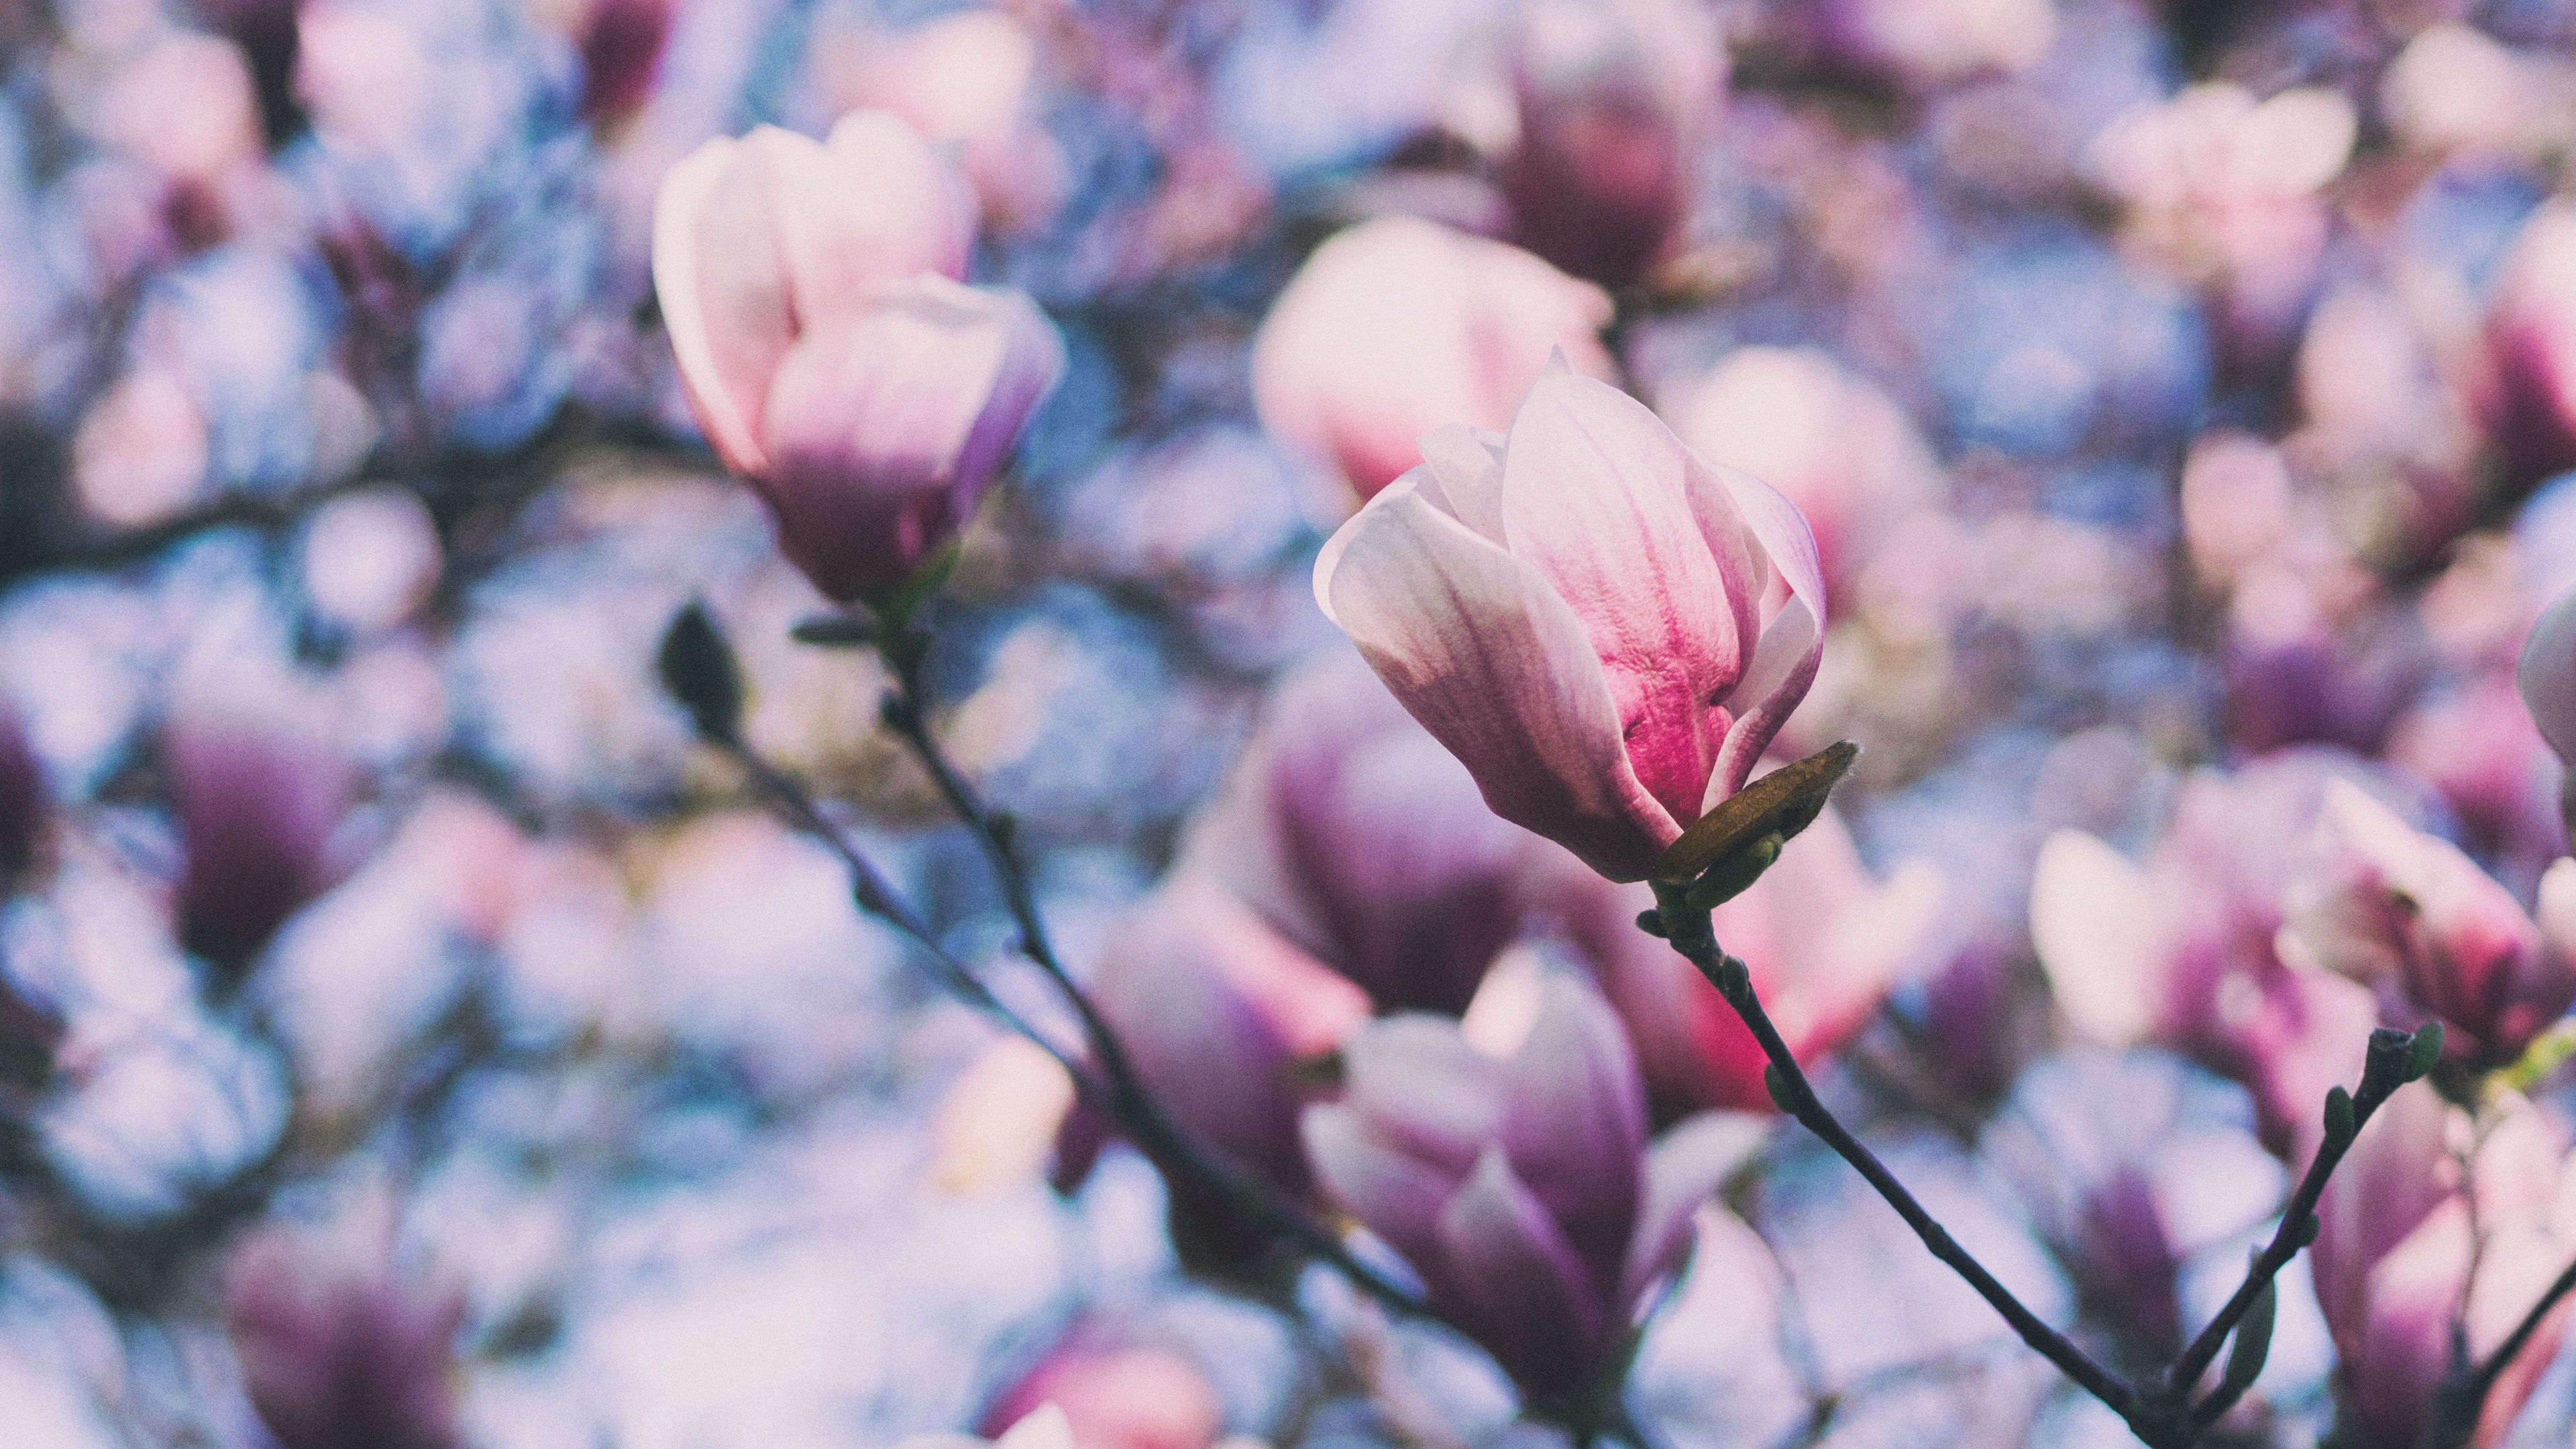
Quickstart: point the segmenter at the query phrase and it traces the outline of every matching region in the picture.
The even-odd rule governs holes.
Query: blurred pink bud
[[[1187,1132],[1291,1197],[1304,1196],[1312,1183],[1297,1118],[1320,1086],[1299,1069],[1335,1049],[1371,1015],[1363,992],[1285,941],[1249,909],[1202,881],[1176,878],[1150,899],[1109,941],[1093,992],[1095,1005],[1120,1035],[1137,1071]],[[1168,1173],[1176,1239],[1194,1253],[1234,1259],[1258,1252],[1268,1238],[1184,1174]]]
[[[1189,1358],[1166,1348],[1086,1344],[1079,1329],[1071,1340],[1057,1347],[987,1409],[980,1429],[989,1433],[1001,1426],[1021,1422],[1042,1406],[1051,1404],[1061,1411],[1069,1427],[1072,1449],[1210,1449],[1223,1429],[1222,1409],[1204,1373]]]
[[[1052,1403],[1042,1404],[1017,1421],[997,1439],[989,1441],[968,1435],[942,1434],[916,1435],[901,1442],[896,1449],[976,1449],[989,1443],[993,1449],[1076,1449],[1073,1427],[1064,1410]]]
[[[1549,978],[1527,1035],[1506,1060],[1483,1054],[1448,1020],[1406,1014],[1373,1023],[1352,1039],[1344,1100],[1308,1111],[1304,1131],[1320,1177],[1352,1213],[1414,1266],[1434,1306],[1490,1352],[1536,1407],[1563,1406],[1598,1386],[1635,1315],[1690,1242],[1690,1218],[1738,1157],[1736,1134],[1678,1129],[1648,1152],[1641,1090],[1630,1048],[1615,1016],[1586,982]]]
[[[1857,575],[1884,540],[1906,534],[1907,515],[1940,499],[1942,482],[1936,459],[1893,401],[1872,383],[1847,373],[1819,351],[1747,346],[1728,355],[1702,379],[1662,397],[1677,434],[1701,457],[1760,477],[1790,499],[1812,526],[1827,587],[1837,592]]]
[[[2528,485],[2576,465],[2576,203],[2562,198],[2534,210],[2504,263],[2486,325],[2488,360],[2478,399],[2482,419],[2494,438],[2514,481]]]
[[[2364,1127],[2319,1204],[2320,1231],[2312,1254],[2318,1300],[2337,1347],[2339,1381],[2350,1419],[2372,1449],[2412,1449],[2423,1441],[2437,1389],[2451,1366],[2455,1331],[2462,1331],[2472,1363],[2488,1357],[2534,1305],[2576,1247],[2576,1177],[2557,1132],[2527,1101],[2508,1095],[2482,1134],[2428,1088],[2409,1087],[2392,1096]],[[2562,1304],[2489,1392],[2472,1442],[2484,1447],[2498,1442],[2555,1356],[2567,1314]],[[2465,1154],[2471,1182],[2464,1184],[2457,1162]]]
[[[1335,466],[1364,500],[1419,461],[1418,438],[1445,423],[1501,429],[1557,348],[1580,373],[1608,379],[1614,366],[1595,335],[1611,318],[1611,302],[1598,288],[1563,274],[1527,252],[1410,217],[1386,217],[1349,227],[1318,247],[1279,297],[1254,340],[1251,364],[1255,402],[1264,425],[1281,439]]]
[[[213,183],[236,165],[255,159],[261,150],[260,121],[250,73],[241,50],[231,42],[209,35],[171,32],[122,68],[98,98],[99,124],[107,139],[178,182]]]
[[[828,598],[882,603],[966,523],[1022,426],[1064,368],[1065,356],[1058,333],[1023,293],[968,287],[928,274],[880,287],[866,311],[808,333],[785,355],[769,389],[762,433],[768,470],[754,478],[777,516],[782,550]]]
[[[27,743],[14,708],[0,700],[0,897],[4,897],[17,880],[34,868],[48,810],[45,780],[39,765]]]
[[[337,873],[328,844],[350,802],[353,784],[349,765],[309,722],[280,707],[223,700],[183,707],[166,727],[163,740],[185,860],[176,897],[181,944],[229,975],[245,968],[286,920],[332,884]]]
[[[462,1298],[397,1277],[385,1231],[344,1231],[325,1236],[270,1227],[237,1250],[226,1283],[225,1322],[243,1369],[248,1398],[281,1449],[457,1449],[463,1442],[456,1415],[451,1344],[463,1313]]]
[[[1700,145],[1713,130],[1723,85],[1723,46],[1704,10],[1670,0],[1535,0],[1521,7],[1513,23],[1510,62],[1519,110],[1519,142],[1502,167],[1503,190],[1512,210],[1515,239],[1569,273],[1614,287],[1628,285],[1673,249],[1688,218]]]
[[[932,141],[961,145],[963,168],[989,221],[1018,230],[1040,225],[1061,204],[1066,185],[1065,162],[1059,146],[1026,114],[1040,54],[1030,22],[996,8],[955,11],[893,35],[857,39],[845,83],[833,91],[858,104],[879,107],[902,117]]]
[[[2452,844],[2413,829],[2349,781],[2329,785],[2320,829],[2321,855],[2307,875],[2289,887],[2282,950],[2300,964],[2321,967],[2380,989],[2399,1024],[2412,1026],[2426,1011],[2450,1024],[2448,1056],[2484,1067],[2508,1063],[2576,998],[2576,966],[2557,943],[2549,942],[2508,892]]]
[[[725,463],[760,489],[778,517],[782,548],[830,598],[881,603],[964,522],[1021,425],[1064,366],[1061,339],[1022,294],[960,287],[972,223],[956,174],[919,134],[887,112],[859,111],[838,122],[826,144],[766,126],[739,140],[713,140],[670,171],[656,203],[654,277],[685,389],[700,426]]]
[[[1423,438],[1427,462],[1379,494],[1326,543],[1315,566],[1316,597],[1406,708],[1464,764],[1497,814],[1564,845],[1612,880],[1640,880],[1687,825],[1736,791],[1813,680],[1821,657],[1824,598],[1813,538],[1798,511],[1760,480],[1702,462],[1642,405],[1608,385],[1555,368],[1530,389],[1506,438],[1453,425]]]
[[[1945,895],[1943,875],[1927,861],[1910,861],[1884,884],[1871,879],[1837,813],[1829,807],[1752,887],[1714,910],[1717,937],[1749,966],[1756,988],[1795,1056],[1809,1063],[1838,1048],[1871,1017],[1891,984],[1926,955]],[[1767,1060],[1746,1027],[1709,982],[1666,944],[1637,930],[1634,921],[1654,900],[1643,886],[1621,886],[1569,874],[1558,902],[1569,933],[1599,972],[1605,993],[1627,1026],[1659,1116],[1712,1109],[1773,1111],[1761,1074]]]
[[[1193,829],[1183,862],[1218,880],[1310,955],[1355,982],[1381,1010],[1424,1010],[1455,1016],[1466,1008],[1491,962],[1521,930],[1526,882],[1535,851],[1561,856],[1488,809],[1466,769],[1412,719],[1357,657],[1344,655],[1291,676],[1273,694],[1261,729],[1246,749],[1228,791]]]
[[[582,9],[575,39],[584,66],[580,110],[583,119],[595,128],[613,125],[635,114],[649,98],[671,27],[674,0],[591,0]]]

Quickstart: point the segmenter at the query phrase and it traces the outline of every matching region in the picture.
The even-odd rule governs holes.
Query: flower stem
[[[1687,906],[1681,889],[1658,882],[1655,888],[1665,937],[1711,981],[1753,1034],[1771,1065],[1767,1076],[1778,1104],[1855,1168],[1914,1231],[1932,1253],[1972,1286],[2030,1347],[2137,1429],[2142,1407],[2140,1396],[2036,1315],[1948,1233],[1880,1161],[1822,1103],[1754,991],[1744,962],[1726,955],[1716,943],[1710,911]]]

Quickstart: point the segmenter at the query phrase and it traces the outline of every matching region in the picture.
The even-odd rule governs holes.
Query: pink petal
[[[1571,609],[1600,661],[1635,775],[1678,823],[1697,818],[1727,718],[1708,707],[1734,690],[1753,647],[1746,629],[1754,603],[1749,555],[1724,563],[1712,552],[1690,495],[1688,477],[1696,462],[1653,414],[1614,387],[1561,373],[1534,384],[1515,419],[1506,450],[1503,506],[1508,544]]]
[[[1420,470],[1388,487],[1329,540],[1316,565],[1317,599],[1406,708],[1469,769],[1496,814],[1566,845],[1597,870],[1618,880],[1641,879],[1681,827],[1644,788],[1631,768],[1606,679],[1579,620],[1528,564],[1498,548],[1418,493]]]
[[[1823,579],[1814,537],[1805,519],[1787,499],[1759,480],[1733,469],[1710,468],[1724,487],[1735,511],[1792,595],[1761,632],[1752,656],[1725,702],[1734,715],[1708,786],[1707,805],[1739,790],[1763,752],[1812,685],[1821,662],[1826,606]],[[1694,501],[1704,521],[1714,519],[1716,510],[1698,502],[1702,490],[1694,486]]]
[[[1636,1305],[1657,1280],[1673,1268],[1691,1242],[1694,1217],[1726,1181],[1767,1139],[1771,1125],[1761,1117],[1736,1113],[1701,1113],[1674,1126],[1653,1143],[1646,1156],[1644,1199],[1621,1277],[1621,1301]]]
[[[767,458],[758,441],[762,409],[774,370],[795,336],[784,261],[769,228],[764,183],[744,141],[712,139],[670,170],[656,198],[652,266],[656,292],[687,397],[700,428],[730,470],[753,478],[767,472]]]
[[[1465,1168],[1428,1158],[1375,1132],[1366,1113],[1347,1105],[1309,1106],[1302,1119],[1303,1142],[1316,1177],[1328,1194],[1362,1224],[1390,1245],[1430,1282],[1442,1272],[1437,1230],[1441,1213],[1465,1180]]]
[[[1511,1061],[1501,1141],[1516,1176],[1526,1183],[1583,1258],[1594,1282],[1617,1283],[1635,1225],[1642,1182],[1645,1130],[1644,1108],[1635,1059],[1617,1018],[1588,982],[1561,977],[1547,981],[1537,1020]]]
[[[1501,1367],[1532,1397],[1551,1397],[1590,1388],[1615,1330],[1604,1292],[1540,1201],[1516,1176],[1499,1145],[1486,1150],[1468,1181],[1443,1212],[1437,1228],[1448,1282],[1464,1326],[1492,1353]]]
[[[2576,589],[2556,598],[2535,621],[2518,660],[2515,680],[2537,727],[2562,762],[2576,759]]]
[[[1463,1178],[1477,1155],[1500,1129],[1504,1112],[1505,1066],[1470,1047],[1452,1020],[1406,1013],[1374,1022],[1355,1034],[1346,1049],[1345,1104],[1365,1114],[1377,1136],[1447,1167],[1454,1178]]]
[[[815,329],[865,310],[876,287],[927,273],[960,280],[972,236],[970,200],[952,165],[911,127],[887,111],[861,110],[840,119],[824,143],[773,127],[757,128],[744,143],[757,148],[769,185],[768,202],[789,278],[799,329]]]

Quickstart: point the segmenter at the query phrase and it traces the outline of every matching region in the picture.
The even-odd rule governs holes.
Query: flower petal
[[[667,173],[656,199],[652,260],[656,293],[687,397],[701,429],[730,469],[750,477],[766,473],[767,459],[758,441],[762,408],[773,372],[795,336],[784,260],[769,229],[763,182],[744,142],[719,137],[701,146]]]
[[[1528,1185],[1583,1258],[1594,1282],[1617,1283],[1636,1221],[1642,1182],[1645,1131],[1644,1104],[1634,1055],[1619,1021],[1589,982],[1559,976],[1546,982],[1537,1020],[1511,1060],[1501,1140],[1516,1176]]]
[[[1647,1152],[1644,1199],[1621,1276],[1621,1302],[1636,1303],[1675,1264],[1691,1241],[1694,1216],[1741,1165],[1760,1149],[1769,1136],[1770,1122],[1751,1113],[1698,1113],[1666,1131]]]
[[[875,287],[927,273],[960,280],[972,234],[969,200],[952,164],[906,123],[885,110],[860,110],[842,118],[823,143],[773,127],[760,127],[744,140],[757,149],[769,183],[769,204],[801,329],[812,329],[865,310]]]
[[[1492,1353],[1500,1366],[1533,1398],[1553,1398],[1592,1387],[1615,1329],[1603,1290],[1538,1198],[1520,1181],[1498,1145],[1486,1150],[1468,1181],[1441,1214],[1438,1231],[1448,1285],[1463,1326]]]
[[[1748,473],[1710,466],[1740,518],[1792,596],[1766,625],[1726,704],[1735,714],[1708,784],[1708,804],[1739,790],[1764,751],[1810,688],[1821,664],[1826,606],[1823,578],[1813,533],[1803,515],[1785,497]]]
[[[1415,1153],[1375,1132],[1366,1114],[1347,1105],[1324,1104],[1308,1107],[1301,1122],[1304,1143],[1316,1178],[1335,1201],[1405,1258],[1427,1282],[1443,1282],[1438,1235],[1440,1214],[1465,1180],[1465,1171]]]
[[[1337,532],[1317,559],[1317,598],[1405,707],[1468,768],[1496,814],[1566,845],[1603,875],[1640,880],[1681,827],[1642,786],[1629,763],[1608,685],[1581,623],[1530,566],[1494,545],[1419,493],[1420,470],[1393,483]]]
[[[1628,757],[1645,788],[1682,824],[1697,817],[1726,721],[1708,706],[1727,697],[1741,679],[1753,642],[1742,629],[1754,601],[1730,597],[1730,567],[1713,554],[1692,503],[1687,479],[1696,462],[1651,411],[1612,387],[1571,374],[1556,374],[1534,384],[1515,419],[1506,449],[1503,509],[1508,546],[1570,607],[1602,665]]]

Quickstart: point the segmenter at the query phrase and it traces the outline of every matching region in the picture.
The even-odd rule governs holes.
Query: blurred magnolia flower
[[[1510,21],[1508,65],[1518,113],[1517,140],[1500,167],[1516,240],[1565,271],[1611,287],[1626,286],[1673,250],[1692,209],[1696,156],[1715,129],[1724,86],[1724,49],[1707,12],[1684,0],[1526,0]]]
[[[1682,1126],[1650,1148],[1634,1058],[1616,1018],[1587,983],[1559,976],[1546,981],[1528,1033],[1506,1057],[1489,1056],[1449,1021],[1406,1014],[1371,1024],[1350,1042],[1344,1099],[1307,1112],[1304,1132],[1322,1181],[1362,1223],[1412,1264],[1435,1307],[1490,1352],[1538,1411],[1562,1410],[1599,1387],[1638,1311],[1677,1264],[1690,1240],[1692,1214],[1741,1157],[1741,1134],[1714,1119]]]
[[[2402,1089],[2373,1114],[2321,1199],[2313,1263],[2318,1298],[2338,1349],[2338,1382],[2359,1440],[2377,1449],[2414,1449],[2423,1439],[2456,1348],[2478,1364],[2521,1322],[2576,1249],[2576,1169],[2558,1129],[2526,1101],[2508,1093],[2478,1126],[2427,1087]],[[2496,1445],[2556,1355],[2568,1311],[2563,1302],[2488,1392],[2472,1443]]]
[[[1702,462],[1642,405],[1609,386],[1555,367],[1529,390],[1507,438],[1453,425],[1423,439],[1427,461],[1378,495],[1325,544],[1316,565],[1316,597],[1406,708],[1465,764],[1496,813],[1564,845],[1612,880],[1640,880],[1688,824],[1739,788],[1814,678],[1822,650],[1823,588],[1811,532],[1794,507],[1760,480]]]
[[[187,385],[170,371],[149,367],[128,374],[87,410],[72,440],[73,489],[85,512],[112,525],[131,528],[162,521],[195,502],[207,483],[211,458],[209,424]]]
[[[452,1343],[465,1308],[459,1295],[404,1277],[393,1263],[391,1201],[378,1199],[327,1232],[271,1225],[236,1249],[227,1275],[224,1321],[242,1365],[248,1398],[280,1449],[457,1449],[464,1443],[457,1418]]]
[[[2308,749],[2278,753],[2229,776],[2203,770],[2184,781],[2171,818],[2143,868],[2081,829],[2059,830],[2040,849],[2031,886],[2030,933],[2057,1002],[2081,1038],[2117,1047],[2157,1042],[2191,1054],[2253,1091],[2265,1144],[2303,1161],[2317,1141],[2320,1106],[2330,1086],[2354,1084],[2377,1013],[2369,990],[2334,975],[2295,969],[2277,954],[2294,882],[2307,866],[2331,784],[2342,778],[2403,802],[2404,787],[2384,771],[2334,750]]]
[[[1557,348],[1576,370],[1595,377],[1611,377],[1614,365],[1594,334],[1611,319],[1611,302],[1596,286],[1565,275],[1527,252],[1411,217],[1385,217],[1344,229],[1315,250],[1276,301],[1254,340],[1251,363],[1255,403],[1265,427],[1304,452],[1333,464],[1362,499],[1373,496],[1420,460],[1420,436],[1447,423],[1501,429]]]
[[[656,203],[655,283],[691,407],[717,454],[761,492],[778,519],[781,548],[829,598],[883,604],[965,521],[1028,415],[1064,367],[1062,340],[1025,295],[958,285],[972,231],[955,176],[917,133],[889,114],[864,110],[842,119],[826,144],[764,126],[741,140],[713,140],[671,171]]]
[[[2468,152],[2491,158],[2522,159],[2554,142],[2564,144],[2576,116],[2564,98],[2564,75],[2553,75],[2468,23],[2447,19],[2419,31],[2382,73],[2377,96],[2391,130],[2411,149],[2433,153]]]
[[[1796,1058],[1809,1063],[1838,1048],[1869,1020],[1889,988],[1911,967],[1926,964],[1947,892],[1941,870],[1927,860],[1910,860],[1883,884],[1871,878],[1837,812],[1828,807],[1753,886],[1712,912],[1716,939],[1749,966],[1757,992]],[[1710,983],[1666,943],[1636,929],[1636,917],[1655,903],[1644,885],[1617,886],[1584,872],[1565,872],[1555,900],[1568,933],[1598,971],[1603,991],[1628,1028],[1651,1101],[1661,1117],[1713,1108],[1765,1112],[1774,1110],[1762,1079],[1767,1059],[1747,1028]]]
[[[185,949],[208,960],[222,976],[238,977],[284,922],[338,879],[341,863],[331,849],[331,837],[353,800],[353,773],[330,739],[292,705],[230,697],[184,701],[165,726],[163,738],[184,859],[175,902],[180,939]]]
[[[816,46],[827,89],[844,105],[881,108],[903,118],[930,140],[962,147],[961,164],[989,223],[1022,232],[1043,224],[1064,201],[1068,178],[1062,148],[1031,118],[1031,94],[1040,56],[1037,34],[1023,17],[997,8],[954,11],[892,34],[862,33],[833,48],[828,38]]]
[[[1021,1424],[1049,1408],[1062,1412],[1073,1449],[1210,1449],[1223,1430],[1223,1410],[1204,1372],[1191,1359],[1169,1349],[1149,1346],[1119,1346],[1095,1340],[1078,1327],[987,1408],[980,1427]]]
[[[2516,665],[2516,686],[2535,726],[2562,766],[2562,817],[2576,822],[2576,590],[2570,590],[2549,603],[2532,625]],[[2570,840],[2576,840],[2576,824],[2569,825]]]
[[[1170,881],[1125,922],[1107,944],[1091,993],[1095,1006],[1119,1036],[1137,1072],[1181,1128],[1288,1198],[1304,1197],[1313,1184],[1298,1114],[1323,1091],[1323,1078],[1311,1070],[1370,1018],[1370,1002],[1359,989],[1297,949],[1248,908],[1205,882],[1183,877]],[[1269,1234],[1173,1163],[1164,1165],[1173,1232],[1187,1262],[1238,1264],[1267,1248]],[[1104,1126],[1077,1113],[1059,1150],[1077,1177]]]
[[[416,495],[400,488],[373,488],[337,497],[314,511],[305,523],[301,548],[302,578],[306,597],[317,613],[339,626],[365,635],[397,625],[423,601],[437,582],[441,565],[441,545],[434,520]]]
[[[1823,0],[1817,4],[1783,7],[1796,43],[1811,62],[1830,70],[1881,76],[1918,88],[1942,87],[1986,75],[2019,73],[2037,63],[2057,38],[2056,10],[2045,0]]]
[[[2383,1021],[2412,1028],[2428,1013],[2448,1023],[2446,1056],[2481,1068],[2507,1064],[2576,997],[2576,861],[2561,861],[2541,881],[2538,925],[2495,880],[2448,842],[2415,830],[2346,779],[2328,784],[2316,857],[2288,889],[2281,950],[2294,964],[2334,971],[2380,990]]]
[[[2532,483],[2576,465],[2576,202],[2563,198],[2546,203],[2529,215],[2503,264],[2486,321],[2486,358],[2475,391],[2480,415],[2517,483]]]
[[[2312,288],[2328,222],[2321,191],[2343,170],[2356,138],[2359,117],[2341,93],[2320,86],[2288,89],[2261,101],[2230,81],[2189,86],[2167,102],[2140,106],[2114,120],[2094,143],[2094,160],[2104,184],[2127,206],[2130,239],[2188,279],[2216,286],[2227,301],[2231,334],[2240,344],[2266,349],[2285,343]]]
[[[1422,1010],[1451,1015],[1464,1011],[1492,961],[1522,930],[1534,868],[1548,848],[1488,809],[1466,769],[1415,721],[1356,657],[1344,654],[1292,673],[1276,690],[1222,797],[1202,815],[1183,846],[1182,867],[1219,882],[1301,950],[1359,986],[1378,1010]]]
[[[677,0],[573,0],[563,18],[582,60],[581,115],[596,129],[614,127],[635,115],[650,98],[672,28]]]
[[[1761,477],[1797,507],[1811,525],[1828,590],[1838,599],[1883,542],[1908,533],[1917,511],[1940,501],[1943,478],[1930,449],[1886,393],[1813,350],[1747,346],[1730,353],[1701,379],[1659,391],[1662,411],[1684,442],[1705,459]]]
[[[1052,1404],[1042,1404],[1015,1423],[997,1439],[989,1441],[966,1435],[952,1434],[917,1435],[900,1442],[896,1449],[981,1449],[988,1444],[994,1449],[1078,1449],[1071,1422],[1063,1410]]]

